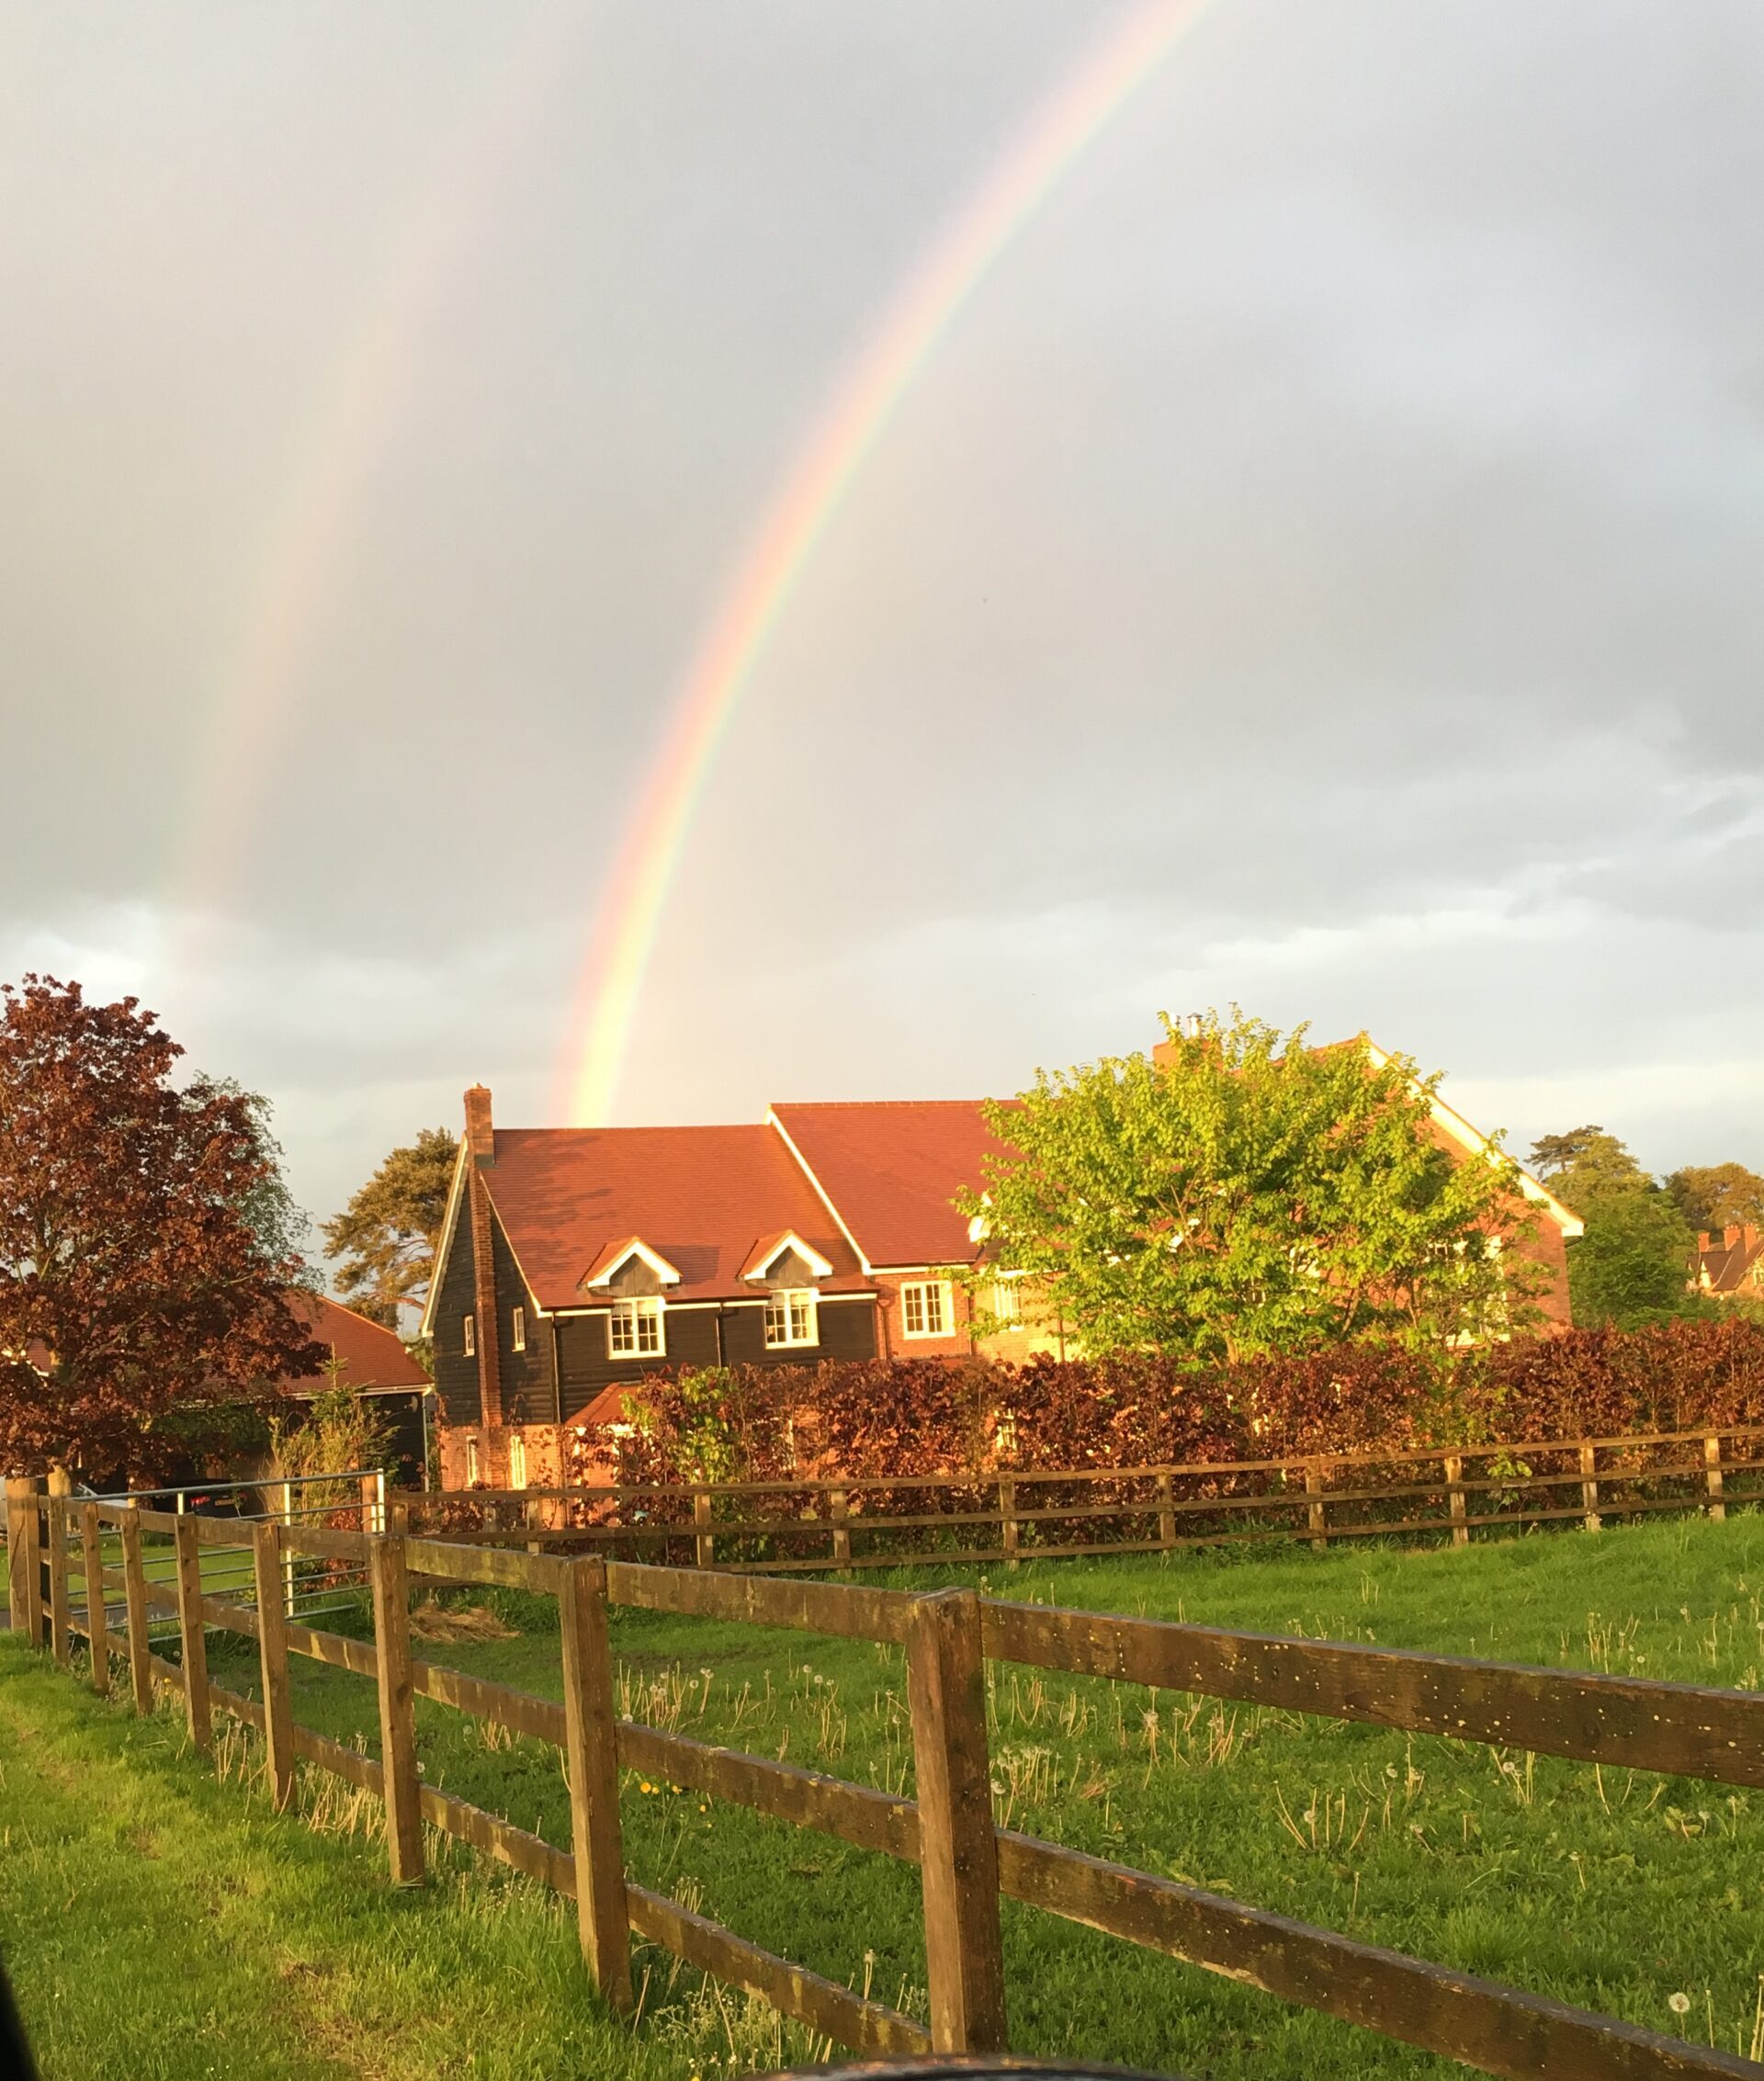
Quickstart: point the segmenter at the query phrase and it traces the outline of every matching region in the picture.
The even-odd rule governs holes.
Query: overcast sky
[[[1006,1092],[1049,1067],[1147,1045],[1158,1012],[1227,1003],[1413,1053],[1477,1124],[1532,1137],[1597,1119],[1656,1167],[1764,1155],[1764,8],[1735,0],[1218,0],[1058,187],[948,330],[874,452],[774,635],[712,775],[664,915],[617,1110],[625,1121],[756,1119],[771,1099]],[[594,907],[695,646],[797,447],[918,263],[1045,100],[1133,9],[1080,0],[630,0],[622,6],[292,0],[141,8],[0,3],[0,976],[40,967],[151,1002],[199,1063],[273,1099],[298,1194],[319,1216],[480,1078],[506,1125],[547,1123]]]

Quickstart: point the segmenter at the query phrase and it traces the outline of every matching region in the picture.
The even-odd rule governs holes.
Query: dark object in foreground
[[[1010,2076],[1040,2076],[1042,2081],[1179,2081],[1179,2077],[1154,2075],[1120,2067],[1012,2057],[1007,2054],[947,2054],[910,2060],[887,2059],[832,2067],[819,2066],[775,2075],[770,2081],[1010,2081]]]
[[[36,2070],[11,1995],[3,1966],[0,1966],[0,2072],[12,2074],[17,2081],[36,2081]]]

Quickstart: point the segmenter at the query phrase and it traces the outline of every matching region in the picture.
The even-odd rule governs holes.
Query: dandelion
[[[1677,1991],[1668,1996],[1668,2007],[1674,2014],[1681,2016],[1688,2013],[1691,2005],[1690,1998],[1687,1993]]]

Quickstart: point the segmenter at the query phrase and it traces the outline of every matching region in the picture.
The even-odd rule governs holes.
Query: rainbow
[[[247,854],[259,797],[351,544],[377,468],[397,434],[424,329],[440,293],[488,219],[496,167],[530,128],[536,108],[567,74],[563,60],[576,24],[568,0],[548,0],[531,11],[521,34],[456,124],[442,137],[413,185],[395,254],[333,356],[297,437],[286,486],[263,537],[240,615],[218,667],[205,739],[193,765],[191,802],[167,870],[167,910],[174,923],[164,966],[174,985],[202,967],[208,914]]]
[[[662,913],[705,785],[734,711],[808,563],[883,431],[944,334],[991,267],[1061,180],[1212,5],[1214,0],[1148,0],[1102,40],[1024,129],[908,281],[794,460],[735,574],[684,676],[599,905],[577,993],[560,1082],[565,1116],[579,1125],[601,1125],[614,1103]]]

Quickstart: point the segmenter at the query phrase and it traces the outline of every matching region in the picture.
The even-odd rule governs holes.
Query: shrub
[[[846,1475],[855,1478],[1259,1460],[1500,1441],[1529,1442],[1764,1423],[1764,1324],[1748,1318],[1673,1319],[1626,1332],[1604,1328],[1521,1340],[1466,1353],[1447,1380],[1430,1359],[1394,1345],[1359,1345],[1198,1369],[1160,1355],[1120,1355],[1096,1360],[1036,1358],[1023,1364],[880,1359],[809,1367],[726,1369],[645,1378],[628,1399],[633,1433],[587,1440],[586,1454],[616,1464],[620,1481],[786,1480]]]

